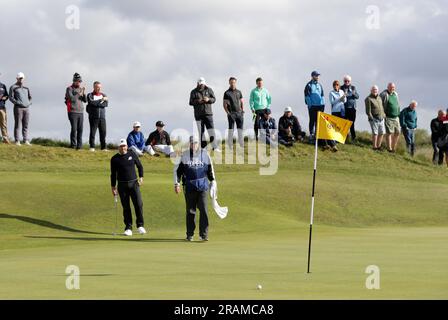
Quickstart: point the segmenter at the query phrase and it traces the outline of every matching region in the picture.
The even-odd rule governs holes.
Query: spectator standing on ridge
[[[70,138],[70,144],[71,148],[79,150],[82,148],[82,142],[84,111],[84,107],[83,103],[87,102],[87,98],[85,92],[85,87],[81,87],[82,79],[81,75],[76,72],[73,76],[73,81],[72,85],[67,88],[65,96],[65,101],[67,108],[68,116],[70,123],[71,127]]]
[[[398,94],[396,91],[396,87],[394,83],[389,83],[386,90],[383,91],[380,96],[383,102],[384,111],[386,115],[385,123],[386,131],[386,137],[387,147],[389,152],[395,153],[398,143],[401,129],[399,120],[400,112],[400,106]]]
[[[443,163],[444,157],[444,153],[440,151],[438,145],[438,141],[441,136],[443,123],[443,119],[446,117],[446,113],[442,109],[438,111],[438,116],[432,120],[430,124],[431,132],[431,139],[433,150],[434,150],[433,155],[433,163],[435,164],[442,165]]]
[[[214,151],[220,152],[215,136],[213,116],[212,106],[216,101],[215,95],[212,88],[208,87],[205,79],[202,77],[198,79],[196,88],[191,91],[190,96],[189,104],[194,107],[194,115],[201,141],[201,147],[204,148],[208,145],[205,138],[205,130],[207,129],[209,136],[210,142]]]
[[[233,148],[233,137],[235,125],[237,130],[238,136],[238,141],[240,146],[243,147],[244,145],[243,135],[244,115],[244,107],[243,96],[240,90],[236,88],[237,79],[232,76],[229,80],[229,89],[224,93],[223,104],[224,109],[227,115],[229,132],[228,133],[228,145]]]
[[[10,144],[9,137],[7,129],[7,119],[6,102],[8,99],[8,91],[6,85],[0,82],[0,127],[2,139],[2,142],[6,144]]]
[[[324,91],[322,86],[319,82],[320,73],[314,70],[311,74],[311,79],[306,85],[304,91],[305,102],[308,108],[309,118],[309,131],[310,135],[309,140],[310,143],[314,143],[317,118],[318,111],[324,112],[325,108],[325,104]]]
[[[356,140],[355,122],[356,120],[356,100],[359,99],[359,95],[354,85],[352,85],[352,79],[350,75],[345,75],[343,81],[344,79],[344,83],[341,87],[341,90],[343,90],[345,94],[346,98],[345,107],[345,119],[352,121],[353,123],[350,129],[350,134],[352,142]]]
[[[22,128],[22,141],[27,145],[31,145],[28,137],[29,133],[29,119],[30,113],[29,108],[32,103],[32,98],[29,87],[24,86],[24,82],[25,76],[22,72],[18,72],[16,79],[16,83],[10,87],[9,94],[9,99],[14,106],[14,118],[15,122],[14,127],[14,133],[15,143],[17,146],[21,146],[20,137],[20,125]]]
[[[89,116],[90,131],[89,142],[90,147],[90,151],[95,151],[95,141],[96,131],[99,130],[99,134],[100,140],[101,150],[108,151],[106,147],[106,109],[108,106],[108,96],[101,91],[102,85],[99,81],[95,81],[93,85],[93,91],[87,95],[87,105],[86,109]]]
[[[408,107],[404,108],[400,113],[400,124],[404,138],[406,142],[407,150],[412,157],[415,153],[415,131],[417,128],[417,115],[416,108],[418,104],[414,99]]]
[[[251,111],[253,115],[254,125],[255,138],[258,142],[258,135],[260,119],[262,119],[265,113],[264,113],[266,109],[270,109],[272,101],[271,95],[267,89],[262,85],[264,84],[263,79],[260,77],[256,79],[256,87],[251,91],[250,96],[250,100],[249,102]]]
[[[382,100],[379,95],[379,90],[376,85],[371,88],[371,93],[365,100],[366,113],[368,118],[369,123],[371,127],[372,133],[372,146],[373,150],[381,150],[382,143],[385,132],[385,121],[384,123],[385,115]]]

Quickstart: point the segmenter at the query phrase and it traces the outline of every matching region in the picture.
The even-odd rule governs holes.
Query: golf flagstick
[[[315,146],[314,168],[313,175],[312,192],[311,211],[309,235],[308,257],[307,269],[307,273],[310,273],[310,267],[311,251],[312,235],[312,231],[314,216],[314,212],[315,190],[315,185],[317,166],[318,145],[319,127],[319,112],[318,113],[317,121],[316,125]]]

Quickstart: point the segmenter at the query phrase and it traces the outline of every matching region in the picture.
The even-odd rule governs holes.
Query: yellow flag
[[[352,121],[346,120],[335,116],[320,112],[318,112],[317,119],[318,117],[317,124],[317,138],[319,139],[334,140],[344,144],[352,124]]]

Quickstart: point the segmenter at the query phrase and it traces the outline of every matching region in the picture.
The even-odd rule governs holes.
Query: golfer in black
[[[132,199],[135,211],[137,228],[139,234],[146,234],[146,231],[144,227],[143,210],[143,204],[140,191],[140,186],[143,182],[143,167],[137,155],[132,151],[128,151],[126,139],[121,139],[119,146],[119,152],[111,158],[111,182],[112,192],[115,197],[118,192],[122,204],[125,227],[124,235],[128,236],[132,236],[132,215],[130,205],[130,199]],[[138,170],[139,178],[138,180],[135,170],[136,166]],[[118,179],[118,190],[116,186]]]
[[[187,241],[193,241],[194,232],[196,227],[196,212],[199,208],[200,216],[200,224],[199,229],[200,241],[208,241],[208,226],[209,226],[207,209],[208,205],[208,197],[209,183],[215,180],[214,172],[211,160],[205,149],[199,148],[199,140],[190,136],[190,149],[184,152],[174,169],[174,176],[175,190],[176,194],[180,194],[180,181],[182,181],[186,204],[186,213]]]

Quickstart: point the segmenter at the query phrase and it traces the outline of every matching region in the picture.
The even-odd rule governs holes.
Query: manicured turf
[[[338,154],[320,152],[317,182],[315,227],[313,241],[312,274],[306,274],[306,265],[313,147],[301,144],[290,150],[280,149],[280,168],[275,176],[260,176],[256,165],[216,165],[221,205],[229,206],[230,212],[227,219],[221,220],[211,211],[210,241],[206,243],[184,243],[184,200],[172,191],[172,165],[167,158],[144,158],[145,184],[142,188],[146,225],[150,231],[148,235],[129,238],[114,236],[115,212],[109,185],[109,159],[113,154],[80,152],[60,148],[0,146],[0,299],[43,299],[47,298],[68,299],[309,299],[448,299],[448,210],[445,199],[448,192],[448,169],[432,167],[421,154],[416,160],[403,155],[377,154],[362,146],[342,146]],[[78,265],[81,272],[81,290],[67,290],[65,268],[69,265]],[[367,290],[365,268],[375,264],[381,269],[381,290]],[[256,290],[257,284],[262,284],[263,290]]]

